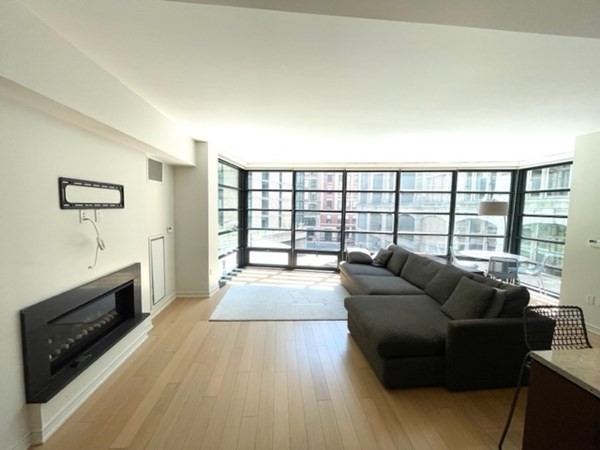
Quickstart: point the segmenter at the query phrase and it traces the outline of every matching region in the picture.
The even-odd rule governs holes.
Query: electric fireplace
[[[27,403],[44,403],[49,400],[79,374],[149,315],[141,312],[140,264],[136,263],[130,266],[21,310],[21,319],[26,392]]]

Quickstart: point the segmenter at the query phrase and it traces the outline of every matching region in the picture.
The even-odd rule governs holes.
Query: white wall
[[[196,142],[196,167],[175,167],[175,207],[176,263],[177,271],[176,276],[177,292],[178,296],[206,297],[213,294],[218,288],[218,217],[215,213],[218,209],[218,156],[206,143]]]
[[[150,311],[148,250],[148,236],[166,234],[167,296],[173,296],[175,289],[174,260],[174,235],[166,233],[166,228],[174,224],[173,196],[174,192],[173,169],[165,164],[164,183],[147,182],[146,177],[146,156],[140,152],[71,125],[9,99],[0,95],[0,121],[2,128],[0,135],[0,309],[0,380],[0,448],[24,447],[29,433],[28,410],[24,396],[19,314],[22,308],[136,262],[141,262],[143,310]],[[78,212],[59,209],[57,179],[62,176],[124,184],[125,188],[125,209],[103,210],[99,227],[107,248],[100,253],[96,270],[87,269],[94,257],[95,235],[90,223],[79,223]],[[54,405],[56,411],[62,406]]]
[[[599,205],[600,191],[600,133],[595,133],[576,138],[572,176],[570,200],[563,274],[560,300],[560,304],[579,305],[584,311],[586,321],[591,330],[600,332],[600,248],[593,248],[586,244],[588,239],[600,239],[600,209]],[[596,305],[590,305],[586,303],[586,295],[594,295],[596,299]]]
[[[194,142],[162,114],[60,36],[16,0],[3,0],[0,4],[0,348],[0,449],[27,448],[31,432],[42,426],[67,409],[67,404],[84,394],[92,380],[105,373],[96,363],[43,408],[27,407],[24,396],[19,310],[135,262],[142,263],[142,298],[144,311],[150,310],[149,259],[149,236],[165,235],[166,298],[173,298],[175,291],[175,234],[166,233],[167,227],[174,225],[174,169],[166,164],[163,184],[146,181],[146,152],[168,163],[194,165]],[[125,185],[125,210],[103,210],[99,227],[107,247],[99,256],[97,268],[88,270],[94,256],[95,232],[89,223],[79,223],[78,212],[58,209],[58,180],[61,176],[116,183]],[[110,361],[103,360],[104,368],[113,366],[117,360],[113,351]]]
[[[77,112],[84,116],[130,137],[154,149],[161,158],[177,164],[193,164],[193,141],[170,120],[60,36],[16,0],[1,0],[0,5],[0,76],[5,78]]]

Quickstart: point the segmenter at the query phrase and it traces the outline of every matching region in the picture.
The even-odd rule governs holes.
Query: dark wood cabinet
[[[600,398],[594,393],[584,389],[551,368],[535,360],[532,363],[527,403],[523,443],[523,449],[528,450],[538,449],[542,450],[555,449],[600,450]]]

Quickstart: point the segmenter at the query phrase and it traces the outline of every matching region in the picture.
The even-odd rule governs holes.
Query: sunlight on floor
[[[293,271],[282,269],[254,268],[246,268],[229,281],[228,284],[235,285],[242,285],[246,284],[259,285],[292,286],[299,286],[308,287],[316,289],[330,290],[334,287],[340,284],[338,273],[322,271],[299,270],[297,269]]]

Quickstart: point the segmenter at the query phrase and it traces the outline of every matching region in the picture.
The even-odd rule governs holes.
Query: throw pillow
[[[365,250],[353,250],[348,252],[346,260],[348,263],[367,264],[371,264],[373,259],[369,252]]]
[[[385,267],[392,254],[392,251],[383,249],[380,249],[377,253],[373,258],[372,265],[378,267]]]
[[[451,295],[440,309],[450,318],[456,320],[481,318],[490,306],[491,299],[495,292],[495,289],[484,285],[465,277],[463,277],[460,281]]]

